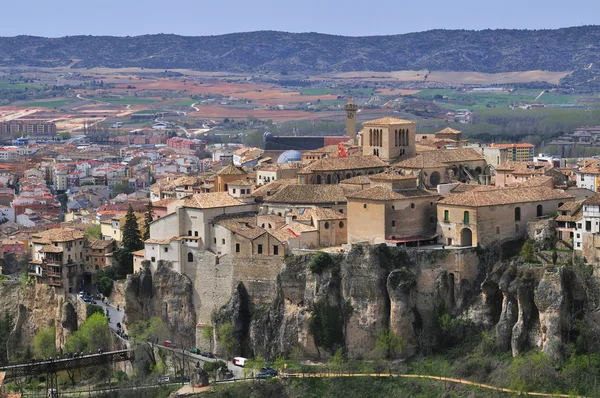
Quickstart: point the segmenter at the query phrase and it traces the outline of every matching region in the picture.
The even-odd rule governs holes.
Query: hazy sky
[[[520,28],[537,29],[600,24],[600,0],[504,0],[500,1],[478,0],[428,0],[424,1],[388,0],[294,0],[136,0],[3,0],[1,10],[0,36],[13,36],[22,34],[53,37],[82,34],[123,36],[156,33],[172,33],[184,35],[212,35],[236,32],[262,30],[277,30],[295,32],[315,32],[357,36],[395,34],[421,31],[439,28],[454,29]]]

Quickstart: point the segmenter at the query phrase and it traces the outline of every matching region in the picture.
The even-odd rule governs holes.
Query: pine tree
[[[151,201],[149,201],[146,207],[146,209],[144,221],[144,231],[142,236],[142,240],[145,241],[149,239],[150,239],[150,224],[153,220],[153,206]]]
[[[125,223],[123,231],[123,249],[130,253],[142,249],[144,246],[138,226],[137,219],[134,213],[133,209],[130,205],[127,213],[125,219]]]

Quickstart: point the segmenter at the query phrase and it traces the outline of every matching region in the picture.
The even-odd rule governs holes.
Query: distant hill
[[[309,74],[342,71],[442,70],[455,71],[501,72],[541,69],[551,71],[565,71],[583,68],[587,64],[600,62],[600,26],[583,26],[552,30],[490,30],[478,31],[456,30],[438,30],[390,36],[348,37],[311,33],[296,34],[283,32],[265,31],[201,37],[189,37],[162,34],[131,37],[85,36],[71,36],[60,38],[47,38],[28,36],[6,37],[0,38],[0,66],[16,66],[23,65],[43,67],[69,66],[72,59],[80,59],[75,68],[98,67],[140,67],[164,69],[187,69],[255,73],[304,73]]]

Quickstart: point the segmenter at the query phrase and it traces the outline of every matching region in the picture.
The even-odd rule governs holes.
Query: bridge
[[[135,354],[130,350],[119,350],[110,352],[70,357],[37,361],[32,361],[8,364],[0,367],[0,372],[4,375],[3,379],[7,380],[24,377],[33,376],[46,375],[46,383],[47,397],[52,398],[58,397],[57,372],[100,365],[104,365],[133,360]]]

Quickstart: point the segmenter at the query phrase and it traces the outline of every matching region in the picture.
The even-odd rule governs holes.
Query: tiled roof
[[[411,158],[393,164],[394,168],[422,169],[425,168],[441,168],[456,163],[470,161],[484,160],[483,156],[471,148],[460,148],[458,149],[446,149],[427,151],[421,153]]]
[[[362,175],[358,176],[347,179],[341,181],[340,184],[359,185],[369,185],[371,181],[368,175]]]
[[[419,197],[427,197],[425,196],[437,197],[437,194],[433,194],[421,188],[398,191],[394,191],[389,188],[382,186],[378,186],[346,195],[350,199],[358,199],[386,201],[389,200],[398,200]]]
[[[85,235],[83,231],[67,228],[54,228],[41,232],[35,233],[32,237],[32,242],[37,243],[47,243],[49,244],[55,242],[67,242],[79,239],[83,239]]]
[[[255,185],[251,182],[247,180],[237,180],[229,183],[228,182],[228,186],[250,186]]]
[[[299,235],[303,232],[312,232],[317,231],[317,228],[311,225],[309,225],[294,221],[293,221],[285,226],[282,226],[282,228],[286,227],[286,226],[295,233]]]
[[[237,199],[231,196],[226,192],[216,192],[212,193],[202,193],[196,194],[189,198],[184,201],[184,207],[199,208],[203,209],[208,208],[213,208],[235,206],[242,205],[243,203]]]
[[[407,180],[416,179],[416,176],[397,174],[399,173],[379,173],[381,174],[377,174],[369,176],[370,180],[377,181],[396,181]]]
[[[409,123],[413,124],[416,122],[412,121],[403,119],[401,119],[390,117],[383,117],[385,118],[381,118],[364,122],[363,121],[363,126],[372,126],[401,124],[405,124]]]
[[[339,185],[287,185],[281,189],[267,200],[267,202],[276,203],[312,204],[325,203],[345,203],[346,201],[345,190]]]
[[[600,205],[600,191],[599,193],[595,193],[594,195],[587,198],[583,201],[583,204],[588,205]]]
[[[440,134],[459,134],[463,133],[459,130],[456,130],[449,127],[447,127],[435,133],[435,135]]]
[[[266,230],[256,225],[256,215],[251,213],[240,213],[232,215],[225,215],[214,218],[214,223],[248,239],[253,240],[266,233]]]
[[[169,198],[166,198],[152,203],[153,207],[166,207],[173,202],[174,202],[180,199],[173,197]]]
[[[474,190],[458,194],[453,194],[445,195],[439,204],[456,205],[471,207],[489,206],[533,202],[541,202],[551,200],[570,200],[576,196],[567,194],[562,191],[541,186],[539,187],[511,187],[482,190]]]
[[[241,167],[237,167],[231,163],[226,167],[217,172],[217,175],[246,175],[247,173]]]
[[[553,168],[552,164],[545,162],[528,162],[508,161],[496,168],[496,171],[509,171],[513,174],[522,174],[526,175],[539,174],[543,175],[547,171]]]
[[[357,170],[371,168],[377,168],[386,167],[388,164],[375,155],[369,155],[365,156],[352,156],[344,158],[324,158],[315,161],[300,171],[299,174],[305,174],[313,172],[326,171]]]
[[[289,185],[297,185],[298,183],[297,179],[281,179],[279,180],[273,181],[259,187],[258,187],[252,191],[252,196],[257,197],[267,198],[273,195],[277,192],[282,188]]]
[[[144,257],[145,255],[145,249],[143,249],[130,253],[134,256],[140,257]]]
[[[114,242],[112,239],[110,240],[96,239],[98,240],[94,240],[87,243],[87,248],[92,249],[105,249],[111,246]]]
[[[565,203],[557,209],[559,214],[556,219],[556,221],[571,222],[576,222],[582,219],[582,205],[585,200],[579,200],[581,201],[567,202]],[[568,213],[566,216],[561,214],[563,211]]]
[[[275,238],[281,242],[286,242],[290,239],[298,237],[298,233],[297,235],[288,225],[283,225],[283,226],[276,230],[272,232],[272,234]]]
[[[51,244],[50,244],[43,246],[40,250],[41,253],[61,253],[63,252],[63,248],[62,247],[58,247]]]
[[[592,163],[588,163],[578,171],[578,173],[583,174],[600,174],[600,162],[590,162]]]
[[[537,175],[531,178],[530,178],[523,182],[514,183],[515,186],[528,187],[533,187],[538,186],[547,185],[549,181],[554,181],[553,177],[544,175]],[[513,184],[509,184],[512,186]]]

